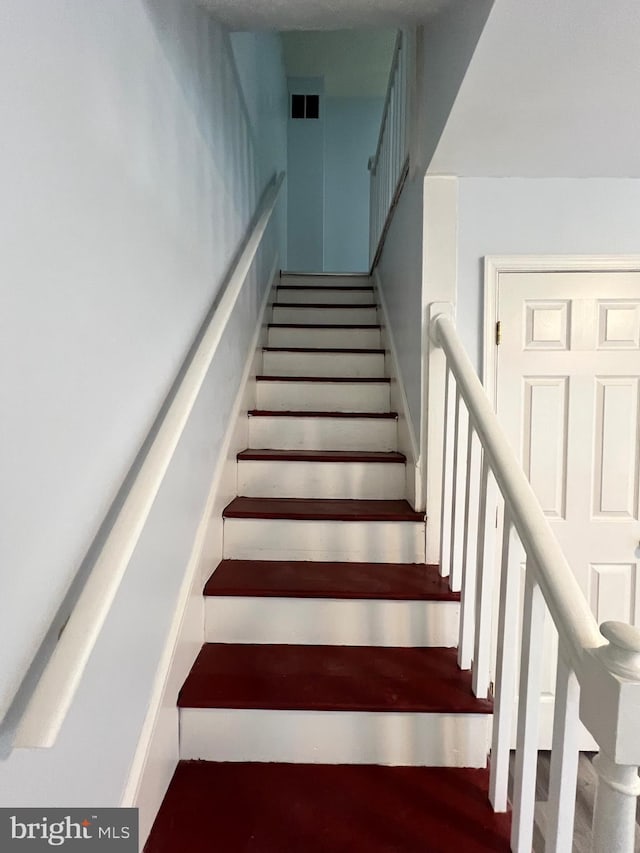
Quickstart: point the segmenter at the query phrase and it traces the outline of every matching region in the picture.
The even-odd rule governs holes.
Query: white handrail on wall
[[[444,433],[441,565],[454,563],[452,555],[462,555],[460,648],[473,648],[473,684],[476,695],[486,697],[491,682],[495,682],[490,797],[495,811],[506,811],[515,675],[520,670],[511,847],[516,853],[531,853],[533,836],[542,646],[545,610],[550,612],[559,636],[546,851],[571,853],[578,754],[578,729],[581,720],[600,746],[600,753],[594,762],[598,783],[593,820],[592,849],[601,853],[634,851],[636,799],[640,792],[640,630],[619,622],[604,622],[600,629],[507,439],[459,338],[450,315],[436,308],[431,323],[431,340],[445,355],[430,372],[430,382],[436,382],[446,398],[455,390],[453,431],[440,424]],[[500,595],[497,626],[493,625],[495,566],[493,542],[498,492],[504,502],[501,563],[498,570]],[[526,566],[521,645],[516,634],[522,553]],[[477,508],[477,542],[470,542],[469,526]],[[474,460],[482,459],[480,477],[474,476]],[[494,650],[491,637],[498,637]]]
[[[400,29],[397,36],[393,55],[375,155],[369,160],[370,180],[370,266],[374,266],[384,236],[389,214],[406,175],[409,137],[407,130],[409,113],[408,106],[408,50],[405,37]]]
[[[187,422],[272,215],[285,174],[280,172],[269,184],[258,207],[255,223],[228,279],[224,291],[217,301],[217,306],[184,373],[183,377],[149,448],[73,610],[66,626],[40,678],[18,727],[15,747],[50,747],[54,744],[72,701],[89,658],[126,570],[173,455]]]

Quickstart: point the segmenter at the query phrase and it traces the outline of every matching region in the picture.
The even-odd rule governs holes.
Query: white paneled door
[[[498,287],[498,314],[502,339],[497,349],[497,413],[545,512],[599,623],[611,618],[640,625],[639,404],[640,362],[640,272],[500,272]],[[548,653],[544,688],[550,699],[553,688],[553,637],[547,632]],[[548,728],[542,715],[542,729]]]

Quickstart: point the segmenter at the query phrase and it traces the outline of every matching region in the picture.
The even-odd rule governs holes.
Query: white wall
[[[227,36],[196,3],[165,0],[50,0],[4,0],[0,33],[0,72],[7,85],[1,104],[0,238],[3,263],[0,353],[3,422],[0,449],[1,536],[0,695],[10,697],[46,633],[161,405],[248,226],[267,174],[285,167],[284,129],[286,97],[280,47],[276,36],[256,37],[262,53],[260,72],[268,77],[281,120],[268,122],[245,108]],[[0,742],[0,804],[5,805],[118,805],[145,713],[158,660],[206,496],[278,240],[273,228],[234,314],[97,645],[56,747],[50,750],[6,752],[10,726]],[[243,68],[239,78],[256,83],[255,70]]]
[[[370,175],[368,169],[368,159],[375,153],[384,103],[382,98],[348,97],[325,97],[324,198],[324,270],[328,272],[367,272],[369,267],[369,199]]]
[[[614,254],[637,253],[640,245],[640,180],[574,179],[529,180],[525,179],[480,179],[468,178],[458,181],[458,273],[457,326],[470,355],[477,366],[482,364],[483,282],[483,256],[491,254]]]
[[[439,249],[431,246],[423,261],[423,242],[432,233],[437,234],[441,200],[438,194],[434,205],[429,201],[430,191],[425,195],[424,176],[444,128],[492,6],[493,0],[478,0],[472,3],[454,0],[441,6],[409,39],[413,71],[409,77],[410,180],[405,186],[388,232],[379,266],[380,277],[389,309],[391,330],[398,350],[399,367],[407,395],[411,421],[416,436],[421,435],[422,398],[423,392],[421,381],[424,309],[429,302],[443,300],[443,289],[428,278],[433,255]],[[445,230],[456,229],[448,220],[451,208],[448,189],[444,206],[447,217]],[[448,294],[453,283],[447,281],[444,290]],[[428,211],[429,223],[425,219],[425,204]],[[434,268],[441,270],[440,258]]]
[[[472,59],[430,167],[434,173],[475,176],[538,177],[640,177],[640,112],[637,108],[640,73],[640,6],[636,0],[534,0],[496,0]]]
[[[378,271],[389,315],[388,319],[398,355],[398,367],[407,397],[411,422],[416,436],[420,434],[421,390],[422,308],[423,242],[423,177],[405,183],[388,232],[378,267]]]

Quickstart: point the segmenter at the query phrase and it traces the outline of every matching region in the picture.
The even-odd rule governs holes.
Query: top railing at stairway
[[[198,396],[272,216],[285,173],[274,176],[265,190],[245,242],[234,263],[221,293],[216,299],[182,371],[180,383],[168,404],[115,519],[56,646],[38,682],[19,724],[14,745],[18,747],[51,747],[55,742],[80,682],[90,656],[124,575],[171,460]]]
[[[378,257],[389,220],[389,215],[407,174],[409,139],[407,130],[408,124],[408,77],[409,63],[407,38],[400,30],[397,36],[391,65],[376,152],[369,162],[370,178],[370,267],[374,267]]]
[[[490,768],[490,798],[495,811],[506,811],[515,680],[519,668],[519,681],[511,849],[520,853],[531,853],[533,837],[544,619],[548,610],[558,633],[557,676],[545,851],[572,851],[580,720],[599,744],[600,752],[593,764],[599,777],[593,819],[592,849],[601,853],[633,853],[635,835],[636,799],[640,791],[640,630],[616,621],[597,624],[526,477],[509,444],[447,312],[434,307],[430,333],[436,348],[431,361],[429,382],[442,389],[445,411],[453,414],[453,428],[440,424],[444,450],[442,490],[441,564],[454,590],[461,590],[459,666],[473,669],[473,690],[478,697],[486,697],[494,683],[494,713]],[[501,501],[504,507],[500,566],[495,567],[496,510]],[[525,565],[521,636],[517,635],[522,560]],[[494,624],[494,592],[499,587],[498,622]]]

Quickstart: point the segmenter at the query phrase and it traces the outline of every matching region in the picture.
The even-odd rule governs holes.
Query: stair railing
[[[474,695],[486,699],[493,683],[494,711],[490,761],[490,800],[494,810],[502,813],[508,809],[508,779],[516,674],[519,668],[515,769],[513,784],[511,850],[520,853],[531,853],[533,839],[544,618],[548,610],[558,633],[557,669],[545,851],[570,853],[572,846],[578,758],[578,731],[582,721],[601,749],[593,763],[597,776],[592,849],[598,853],[633,853],[637,799],[640,789],[640,630],[620,622],[597,623],[533,491],[510,446],[457,333],[450,314],[433,306],[430,330],[434,349],[429,379],[445,389],[444,413],[452,413],[452,429],[441,423],[443,449],[441,565],[453,589],[461,590],[459,666],[471,670]],[[504,505],[500,560],[496,559],[496,521],[499,502]],[[525,565],[521,637],[517,635],[522,560]],[[497,619],[493,612],[499,588]]]
[[[69,709],[91,654],[125,573],[174,453],[198,396],[271,219],[285,175],[283,171],[275,175],[264,190],[245,240],[233,262],[226,281],[220,289],[181,371],[179,384],[165,404],[161,418],[96,560],[21,718],[14,743],[15,747],[42,748],[53,746]]]
[[[409,136],[407,131],[409,114],[408,105],[408,71],[409,67],[407,39],[400,29],[397,36],[392,61],[376,151],[369,161],[370,181],[370,218],[369,222],[370,238],[369,253],[371,270],[375,265],[380,253],[392,210],[401,190],[408,171],[408,158]]]

